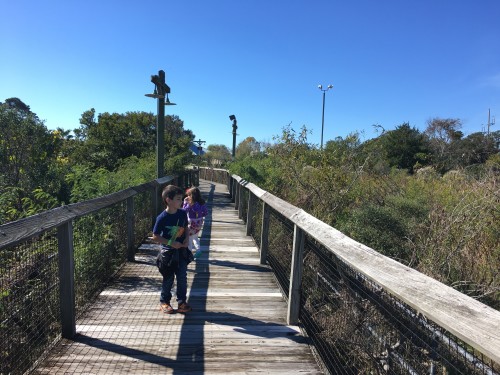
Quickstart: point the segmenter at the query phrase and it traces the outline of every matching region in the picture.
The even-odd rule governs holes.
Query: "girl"
[[[195,250],[194,259],[198,258],[202,252],[200,248],[200,241],[198,237],[198,233],[203,225],[204,217],[207,216],[208,212],[205,202],[201,195],[200,190],[196,187],[187,190],[187,195],[185,199],[184,198],[183,209],[187,212],[188,220],[189,240],[188,247],[191,251]]]

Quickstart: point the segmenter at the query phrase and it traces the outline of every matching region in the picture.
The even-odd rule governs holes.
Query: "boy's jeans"
[[[177,288],[177,303],[186,302],[187,286],[187,262],[183,255],[182,251],[186,251],[186,249],[177,249],[177,251],[180,251],[179,256],[179,265],[176,270],[165,275],[163,277],[160,299],[161,304],[162,302],[169,303],[172,297],[171,291],[174,281],[174,275],[176,279]]]

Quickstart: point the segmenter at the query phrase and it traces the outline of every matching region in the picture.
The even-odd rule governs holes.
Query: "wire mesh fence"
[[[133,206],[134,204],[134,248],[138,248],[144,240],[152,227],[152,219],[154,215],[153,208],[153,195],[148,191],[138,194],[133,197],[134,201]]]
[[[280,287],[285,297],[289,296],[290,272],[292,259],[293,237],[293,227],[284,217],[274,210],[270,209],[268,249],[267,260],[273,271]]]
[[[72,245],[74,257],[74,289],[76,318],[81,317],[86,309],[122,265],[126,262],[129,249],[127,220],[132,218],[133,240],[132,245],[135,250],[151,230],[155,207],[155,184],[149,183],[137,187],[134,192],[130,189],[106,197],[60,208],[27,219],[23,222],[9,223],[0,227],[1,240],[0,251],[0,374],[23,374],[31,369],[61,337],[62,325],[61,305],[71,301],[61,301],[60,265],[58,235],[58,225],[62,225],[72,218]],[[133,218],[127,217],[127,199],[132,193],[133,199]],[[173,180],[164,179],[159,188]],[[43,221],[44,215],[51,218],[47,224]],[[17,235],[19,227],[27,234]],[[37,227],[30,226],[30,223],[36,223]]]
[[[427,319],[405,303],[353,268],[307,234],[304,249],[299,320],[310,338],[326,372],[339,374],[500,374],[500,365],[456,337],[442,327]],[[271,267],[285,298],[289,295],[291,265],[292,261],[294,224],[274,209],[270,209],[267,261]],[[258,206],[252,219],[251,234],[260,249],[262,222],[262,203],[256,199]],[[250,191],[244,188],[240,195],[243,206],[247,208]],[[243,208],[245,221],[247,209]]]
[[[262,227],[262,223],[263,207],[261,202],[256,199],[255,204],[255,208],[253,216],[250,218],[251,222],[251,232],[253,235],[254,240],[258,248],[262,247],[261,246]]]
[[[227,171],[227,170],[215,168],[211,168],[201,167],[203,168],[199,168],[199,178],[207,180],[216,182],[227,185],[229,184],[229,175]]]
[[[74,222],[73,237],[74,257],[75,268],[74,272],[75,284],[76,316],[81,316],[90,302],[96,297],[112,276],[126,260],[127,253],[126,240],[127,236],[126,229],[126,209],[124,201],[88,215],[78,218]]]
[[[1,319],[0,334],[2,345],[1,349],[0,374],[21,374],[28,370],[60,336],[61,329],[60,320],[60,304],[69,302],[61,302],[59,291],[58,242],[55,228],[38,237],[1,251],[0,306]],[[112,276],[126,260],[127,253],[126,212],[125,202],[120,202],[109,207],[75,219],[73,227],[74,269],[76,317],[81,316],[87,307],[103,288]]]
[[[0,251],[0,343],[0,374],[20,374],[27,370],[54,341],[60,333],[59,314],[59,298],[58,255],[56,231],[51,230],[36,238],[25,241],[15,246]]]
[[[305,247],[300,319],[312,340],[325,365],[331,373],[340,374],[380,373],[387,374],[493,374],[498,373],[499,368],[493,361],[489,360],[439,326],[421,316],[413,309],[387,292],[342,261],[330,251],[317,243],[312,238],[307,238]]]
[[[243,218],[246,222],[247,217],[248,209],[249,191],[247,189],[241,188],[240,193],[240,204],[239,211],[241,218]]]

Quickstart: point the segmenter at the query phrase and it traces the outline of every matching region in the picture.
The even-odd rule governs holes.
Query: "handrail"
[[[156,216],[162,209],[161,187],[170,182],[185,187],[198,184],[198,170],[187,170],[184,174],[166,176],[156,180],[93,199],[60,207],[9,223],[0,226],[0,272],[0,284],[1,322],[0,339],[6,344],[0,359],[0,373],[24,373],[51,344],[51,340],[61,338],[72,338],[76,332],[76,318],[114,272],[127,260],[134,260],[136,246],[147,234]],[[74,261],[78,249],[80,257],[88,256],[97,262],[97,267],[85,269]],[[96,225],[100,227],[96,233],[86,233],[85,225]],[[92,281],[83,278],[93,269],[96,273]],[[36,314],[29,313],[31,303],[37,310]],[[85,258],[86,268],[89,264],[89,258]],[[98,216],[104,214],[105,222]],[[26,302],[30,305],[20,310]],[[105,263],[98,263],[101,256]],[[32,287],[36,279],[36,291]],[[109,252],[109,245],[115,249]],[[133,201],[142,202],[140,206]],[[92,245],[82,242],[88,240]],[[93,239],[99,243],[92,243]]]
[[[494,360],[500,363],[500,312],[432,278],[379,253],[367,246],[356,241],[299,208],[263,190],[252,183],[247,182],[236,175],[231,175],[239,184],[250,191],[275,210],[284,216],[323,245],[334,252],[337,256],[374,282],[380,285],[388,292],[396,296],[422,314]]]
[[[141,192],[153,189],[175,179],[177,175],[170,175],[146,183],[103,196],[96,198],[72,204],[66,205],[9,223],[0,226],[0,249],[9,246],[13,246],[22,241],[29,239],[78,217],[83,216],[107,207],[131,197]]]
[[[252,194],[264,204],[263,217],[267,205],[294,224],[295,229],[294,248],[290,278],[289,304],[299,304],[298,297],[293,297],[293,280],[298,277],[293,272],[298,272],[300,276],[302,260],[301,249],[295,249],[297,241],[301,241],[299,230],[313,238],[345,263],[369,280],[391,295],[404,302],[425,319],[429,319],[498,364],[500,364],[500,312],[432,278],[379,253],[367,246],[356,241],[299,208],[279,198],[236,175],[229,176],[236,186],[230,192],[236,207],[241,213],[243,189],[248,190],[248,213],[256,203],[250,203]],[[289,323],[295,323],[298,318],[298,307],[289,306]],[[251,217],[245,218],[240,215],[250,225]],[[267,243],[267,239],[262,238],[262,242]]]

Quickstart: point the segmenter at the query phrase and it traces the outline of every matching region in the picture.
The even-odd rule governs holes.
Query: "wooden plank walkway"
[[[286,325],[286,304],[268,267],[260,265],[258,251],[252,240],[245,235],[245,226],[231,203],[225,186],[200,180],[200,189],[208,199],[209,214],[202,232],[203,257],[188,266],[188,301],[193,307],[192,313],[167,315],[158,310],[161,278],[155,264],[157,245],[144,243],[136,255],[136,261],[127,263],[113,283],[103,291],[96,302],[77,324],[77,335],[74,340],[62,340],[35,370],[35,374],[219,374],[240,374],[257,373],[280,374],[322,374],[305,339],[298,327]]]

